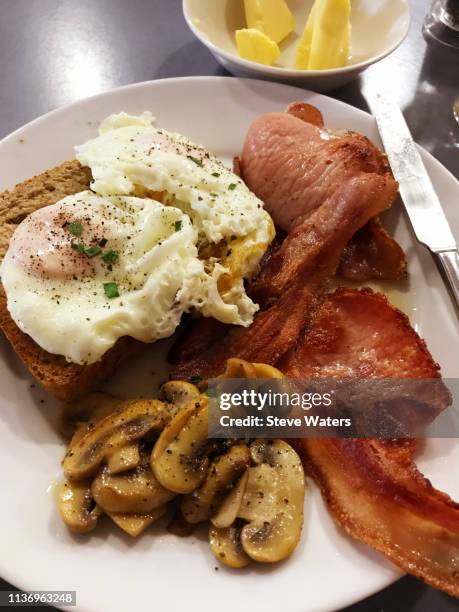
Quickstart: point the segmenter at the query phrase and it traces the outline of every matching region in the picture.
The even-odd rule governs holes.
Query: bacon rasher
[[[334,519],[352,536],[381,552],[403,570],[452,595],[459,596],[459,505],[447,495],[435,489],[416,467],[413,457],[417,444],[415,440],[352,439],[340,438],[308,438],[294,441],[309,472],[320,487],[323,497]],[[436,379],[440,377],[439,367],[432,358],[424,342],[411,327],[406,316],[391,306],[383,295],[366,291],[340,289],[326,299],[318,311],[310,329],[278,366],[287,376],[303,378],[332,377]],[[438,395],[444,394],[444,408],[448,402],[448,394],[439,382]]]

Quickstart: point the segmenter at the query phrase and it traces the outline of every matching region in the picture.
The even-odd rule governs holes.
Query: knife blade
[[[398,181],[400,194],[417,240],[431,251],[454,299],[459,313],[459,255],[456,242],[442,207],[402,113],[395,103],[385,96],[375,93],[367,96],[368,103],[377,123],[378,128],[394,177]]]

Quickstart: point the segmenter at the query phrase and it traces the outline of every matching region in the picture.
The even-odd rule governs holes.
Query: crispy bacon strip
[[[288,232],[294,227],[305,220],[329,198],[349,181],[366,175],[370,178],[375,175],[385,176],[392,180],[388,170],[387,161],[378,148],[362,135],[354,132],[333,133],[284,112],[266,113],[257,118],[248,129],[240,160],[240,167],[243,179],[251,190],[264,202],[265,207],[272,216],[277,226]]]
[[[257,119],[249,129],[241,158],[235,165],[235,169],[241,174],[251,190],[264,201],[277,226],[289,231],[297,224],[303,221],[336,191],[341,189],[347,181],[365,174],[370,178],[374,174],[391,177],[385,156],[365,136],[352,132],[325,130],[322,114],[317,108],[302,102],[293,102],[287,109],[287,113],[269,113]],[[400,278],[406,273],[406,260],[402,249],[386,232],[378,219],[376,223],[370,223],[366,229],[350,240],[338,272],[342,277],[354,280],[384,279],[391,280]]]
[[[399,245],[387,232],[382,225],[378,216],[371,220],[360,230],[355,234],[344,250],[337,273],[342,277],[350,280],[363,282],[370,279],[389,280],[399,280],[407,275],[407,264],[405,254]]]
[[[215,319],[207,317],[201,317],[189,321],[187,326],[168,352],[168,361],[172,364],[189,361],[209,348],[219,339],[225,336],[231,327]]]
[[[344,278],[356,281],[364,281],[373,279],[388,280],[397,280],[406,276],[407,263],[405,255],[399,244],[385,230],[379,218],[375,217],[353,236],[343,253],[337,273]],[[294,102],[289,105],[286,112],[304,121],[320,128],[324,128],[324,121],[321,112],[315,107],[309,104],[301,102]]]
[[[335,192],[301,224],[296,226],[287,236],[280,247],[263,267],[259,277],[251,283],[249,292],[251,297],[262,304],[282,294],[289,285],[301,279],[307,283],[311,274],[323,267],[327,268],[330,258],[339,262],[342,253],[351,236],[370,219],[383,210],[389,208],[397,192],[397,183],[389,177],[375,174],[358,176],[345,183],[341,190]],[[328,273],[332,276],[336,268],[328,269]]]
[[[459,506],[445,494],[436,490],[415,466],[413,456],[416,446],[415,440],[381,440],[369,439],[311,438],[294,441],[309,471],[320,487],[324,498],[335,520],[351,535],[375,548],[404,570],[455,596],[459,596]],[[326,299],[320,308],[312,326],[299,343],[278,365],[288,376],[305,378],[314,377],[415,378],[439,378],[439,367],[433,360],[424,343],[411,327],[406,316],[392,307],[382,295],[370,292],[340,289]]]
[[[251,326],[247,328],[233,327],[207,350],[201,353],[196,353],[190,361],[177,363],[170,373],[170,378],[174,380],[181,379],[188,379],[193,376],[211,377],[222,372],[227,359],[235,356],[248,361],[259,361],[261,356],[265,364],[274,364],[294,345],[302,330],[308,326],[311,317],[320,302],[321,291],[317,282],[306,287],[300,288],[293,288],[287,292],[269,308],[261,312],[257,313]]]
[[[407,317],[400,311],[391,306],[384,295],[366,289],[358,291],[341,287],[327,298],[317,315],[312,326],[282,362],[282,367],[291,377],[300,378],[326,377],[333,378],[357,377],[362,378],[436,378],[440,376],[440,367],[434,361],[424,342],[411,326]]]
[[[332,516],[351,536],[366,543],[383,554],[403,570],[454,596],[459,597],[459,506],[446,495],[434,489],[430,483],[417,469],[413,461],[414,441],[395,441],[321,438],[304,440],[295,445],[305,461],[305,465],[318,484]]]

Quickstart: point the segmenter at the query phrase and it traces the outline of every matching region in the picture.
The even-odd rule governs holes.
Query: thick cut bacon
[[[251,190],[262,199],[278,227],[288,231],[305,220],[319,207],[354,178],[365,177],[370,185],[376,174],[384,176],[392,182],[385,156],[365,137],[353,132],[333,132],[323,129],[323,119],[319,110],[308,104],[297,102],[291,104],[285,113],[269,113],[258,118],[249,129],[241,158],[237,164],[237,169]],[[405,256],[398,244],[385,232],[380,222],[370,226],[368,231],[361,233],[357,241],[351,240],[339,269],[340,275],[348,279],[368,280],[373,278],[398,279],[406,272]]]
[[[343,278],[355,281],[364,281],[372,279],[397,280],[405,276],[407,267],[405,254],[397,242],[385,230],[379,218],[379,216],[371,220],[351,239],[343,253],[337,274]],[[302,120],[321,128],[325,127],[322,114],[315,106],[302,102],[294,102],[289,105],[286,112]],[[383,161],[384,172],[388,171]],[[240,176],[240,164],[238,168]]]
[[[345,251],[339,266],[339,275],[354,280],[365,280],[369,278],[398,278],[405,270],[405,261],[403,252],[373,217],[391,205],[396,193],[396,184],[388,173],[384,156],[365,137],[355,134],[345,133],[351,143],[341,142],[336,148],[338,137],[334,139],[333,146],[335,150],[327,153],[338,155],[338,164],[333,164],[333,172],[323,177],[319,166],[317,174],[318,183],[312,191],[318,191],[316,206],[311,208],[311,215],[296,227],[285,241],[285,233],[278,228],[275,243],[262,261],[260,278],[249,284],[248,293],[264,307],[284,291],[301,274],[306,282],[312,266],[321,266],[321,260],[314,251],[322,251],[329,260],[333,251]],[[274,113],[262,117],[253,124],[246,141],[246,148],[251,146],[250,132],[254,133],[252,140],[254,158],[258,156],[257,124],[265,125],[265,117],[271,117],[274,124],[286,122],[285,130],[281,135],[285,139],[292,122],[302,138],[307,134],[311,135],[312,146],[321,149],[331,138],[323,129],[323,118],[319,110],[305,103],[292,103],[288,109],[288,113]],[[186,331],[173,346],[169,353],[169,360],[175,364],[190,361],[216,342],[220,342],[226,331],[222,325],[209,324],[204,319],[191,321]],[[354,226],[355,222],[354,215],[362,215],[371,220],[351,239],[353,233],[348,233],[344,243],[340,225]],[[295,171],[295,157],[299,142],[292,142],[292,158],[287,164]],[[234,172],[240,176],[242,171],[240,158],[235,157],[233,166]],[[320,195],[325,193],[322,184],[329,184],[330,197],[323,202]],[[322,159],[318,153],[315,158],[307,158],[304,163],[322,164]],[[342,183],[340,177],[343,173],[350,179]],[[327,134],[325,141],[322,134]]]
[[[170,378],[174,380],[181,379],[188,379],[194,376],[211,377],[222,372],[227,359],[231,357],[238,357],[247,361],[259,361],[262,357],[263,363],[274,364],[294,345],[302,330],[309,325],[310,319],[318,305],[321,293],[318,282],[299,288],[293,287],[269,308],[256,314],[254,321],[249,328],[233,327],[224,335],[210,346],[207,350],[195,355],[190,361],[177,363],[170,373]]]
[[[350,280],[363,282],[370,279],[389,280],[398,280],[406,276],[407,268],[407,262],[403,251],[396,241],[389,235],[382,225],[379,217],[371,220],[360,230],[355,234],[344,250],[337,273],[342,277]]]
[[[310,438],[294,441],[308,469],[320,487],[324,498],[334,518],[349,534],[377,549],[404,570],[453,595],[459,596],[459,506],[445,494],[435,490],[416,468],[412,457],[417,443],[413,440],[378,440],[372,439]],[[439,378],[439,368],[430,355],[425,344],[411,327],[406,316],[392,307],[383,296],[371,292],[340,289],[326,299],[318,311],[313,324],[296,347],[278,365],[288,376],[297,377]]]
[[[383,227],[379,218],[375,217],[362,229],[362,233],[354,236],[347,245],[336,274],[346,280],[359,281],[384,280],[388,281],[401,280],[407,276],[407,262],[405,254],[400,246],[387,232]]]
[[[433,360],[424,342],[411,326],[407,317],[400,311],[392,307],[384,296],[368,289],[359,291],[345,288],[341,288],[328,296],[317,314],[313,325],[282,362],[282,370],[295,378],[334,377],[385,378],[439,378],[439,366]]]
[[[332,259],[338,262],[350,238],[358,228],[362,228],[370,219],[390,206],[397,192],[397,184],[389,177],[374,174],[370,176],[363,175],[351,179],[335,192],[303,222],[290,231],[280,247],[263,267],[259,277],[251,283],[249,292],[252,298],[261,303],[281,295],[292,282],[298,282],[301,278],[306,284],[310,275],[325,265]],[[336,268],[328,271],[332,275]]]
[[[296,447],[302,456],[308,469],[320,487],[324,498],[333,517],[351,536],[366,543],[382,553],[403,570],[454,596],[459,597],[459,506],[445,494],[434,489],[431,484],[417,469],[413,460],[415,442],[411,440],[378,440],[323,438],[297,441]]]
[[[306,219],[332,195],[349,181],[364,174],[387,175],[388,171],[385,159],[378,149],[365,137],[356,133],[348,132],[336,137],[329,132],[287,113],[276,112],[263,115],[253,122],[247,133],[240,161],[242,177],[250,189],[261,199],[277,225],[287,232]]]
[[[168,352],[168,361],[172,364],[189,361],[206,350],[211,346],[219,339],[225,336],[230,328],[229,326],[215,319],[206,317],[190,320],[184,330]]]

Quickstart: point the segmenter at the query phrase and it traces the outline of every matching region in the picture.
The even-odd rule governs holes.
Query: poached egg
[[[77,160],[91,168],[93,179],[90,190],[67,197],[28,216],[16,229],[0,270],[9,311],[18,326],[48,352],[63,355],[72,362],[87,364],[97,361],[123,336],[130,336],[146,343],[172,335],[185,311],[195,310],[226,323],[249,326],[258,307],[245,293],[244,279],[253,275],[274,234],[273,224],[258,198],[251,193],[242,181],[206,150],[180,135],[155,128],[150,113],[134,116],[121,113],[109,117],[101,125],[98,137],[76,148]]]

